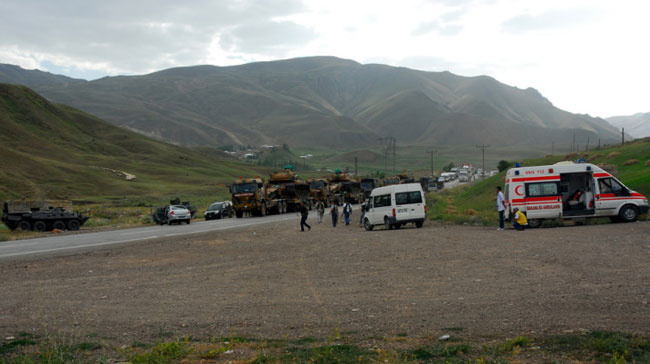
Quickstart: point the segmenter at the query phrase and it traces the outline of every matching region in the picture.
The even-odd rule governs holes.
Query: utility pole
[[[485,171],[486,173],[485,166],[485,148],[487,148],[490,146],[488,145],[478,145],[477,148],[481,148],[482,150],[482,167],[483,173],[482,171],[482,176],[485,176]]]
[[[573,152],[577,151],[576,144],[576,136],[574,131],[573,135],[572,148],[571,152]]]
[[[554,155],[554,146],[555,142],[553,140],[552,143],[552,151],[551,155]]]
[[[585,152],[587,152],[589,147],[590,138],[588,135],[587,144],[586,142]]]
[[[391,145],[392,142],[394,138],[392,137],[382,137],[384,138],[380,138],[376,139],[384,146],[384,142],[385,143],[384,156],[384,172],[386,176],[388,175],[387,164],[388,153],[390,149]]]
[[[394,137],[392,137],[393,156],[393,175],[397,174],[396,173],[395,166],[396,168],[396,138]]]
[[[621,134],[622,140],[622,144],[623,146],[625,142],[624,133],[624,128],[622,128],[622,132]]]
[[[354,159],[355,167],[355,176],[358,176],[358,159],[356,155]]]
[[[431,175],[433,178],[434,174],[434,153],[438,152],[437,151],[432,149],[433,150],[427,151],[429,152],[431,157],[430,156],[431,166]]]

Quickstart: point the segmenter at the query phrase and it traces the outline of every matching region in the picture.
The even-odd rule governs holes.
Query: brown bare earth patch
[[[270,338],[291,337],[326,337],[336,330],[361,339],[378,335],[439,336],[456,327],[463,337],[488,337],[503,338],[525,335],[537,336],[575,330],[614,330],[647,335],[650,331],[650,267],[648,263],[650,222],[545,228],[520,232],[480,227],[438,225],[430,222],[424,228],[366,232],[354,224],[335,228],[310,220],[312,231],[300,233],[297,223],[283,223],[135,243],[86,253],[0,262],[0,331],[7,336],[22,332],[55,332],[65,336],[98,337],[116,343],[155,339],[165,332],[176,337],[187,335],[201,336],[242,335]]]

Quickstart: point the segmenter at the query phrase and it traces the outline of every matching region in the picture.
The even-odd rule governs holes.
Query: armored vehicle
[[[330,199],[334,199],[337,204],[341,204],[345,202],[358,203],[364,196],[361,190],[361,182],[353,179],[350,174],[344,173],[337,169],[334,175],[333,173],[328,180],[330,196]]]
[[[60,230],[78,230],[89,219],[78,212],[72,212],[72,205],[71,201],[63,200],[22,200],[20,201],[6,201],[3,206],[3,211],[2,222],[12,230],[17,230],[27,231],[32,230],[41,232],[55,229]]]
[[[310,207],[310,184],[305,181],[299,179],[298,175],[293,172],[293,167],[288,164],[283,172],[276,172],[272,173],[266,187],[267,192],[269,197],[273,199],[284,200],[288,211],[298,211],[301,203],[303,202]]]

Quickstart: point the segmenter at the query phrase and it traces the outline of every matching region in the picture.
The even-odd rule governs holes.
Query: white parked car
[[[382,225],[387,229],[397,229],[408,223],[412,223],[418,228],[422,227],[426,217],[426,204],[423,191],[420,184],[416,183],[393,185],[377,188],[373,190],[366,206],[366,211],[364,221],[364,226],[366,230],[370,231],[377,225]]]

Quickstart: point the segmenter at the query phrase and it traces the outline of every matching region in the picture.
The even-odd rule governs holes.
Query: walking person
[[[315,206],[318,218],[318,222],[319,224],[322,223],[323,218],[325,209],[324,207],[324,203],[322,201],[318,201]]]
[[[343,212],[342,217],[344,217],[345,221],[345,225],[349,225],[350,219],[350,217],[352,210],[351,204],[347,201],[346,201],[343,206]]]
[[[310,231],[311,227],[311,226],[306,223],[306,221],[308,217],[308,210],[306,207],[304,202],[301,202],[300,209],[301,219],[300,223],[301,231],[305,232],[304,231],[304,230],[305,225]]]
[[[504,201],[504,196],[502,192],[502,190],[500,186],[496,186],[496,195],[497,207],[499,215],[499,228],[496,230],[500,231],[504,230],[504,214],[505,210]]]
[[[366,208],[366,204],[365,200],[362,200],[360,210],[361,208],[361,213],[359,222],[359,226],[361,226],[363,225],[363,221],[365,216]]]
[[[331,204],[330,210],[330,214],[332,219],[332,223],[333,227],[336,227],[337,222],[338,218],[338,208],[335,202],[333,201]]]

